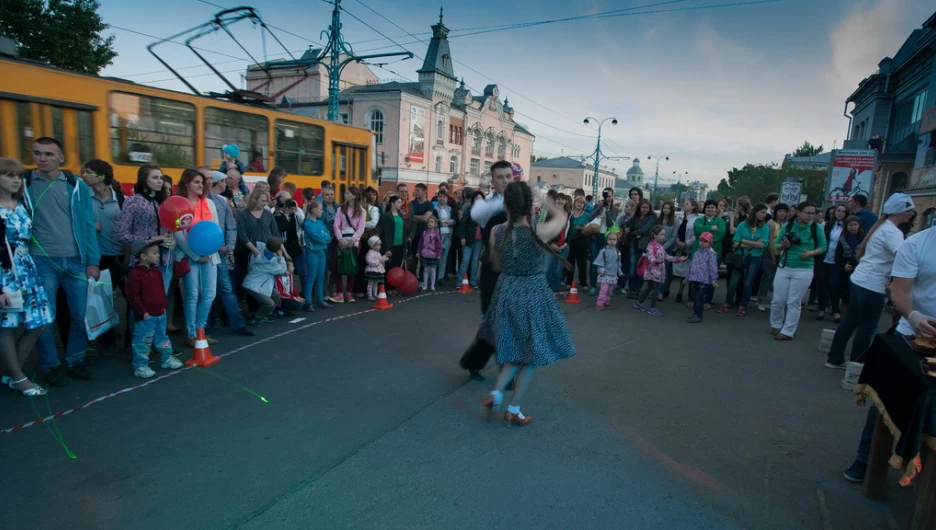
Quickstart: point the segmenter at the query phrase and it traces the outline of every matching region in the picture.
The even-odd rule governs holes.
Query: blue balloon
[[[219,226],[211,221],[200,221],[190,228],[188,235],[188,242],[189,246],[194,253],[200,256],[208,256],[218,251],[223,245],[223,235]]]

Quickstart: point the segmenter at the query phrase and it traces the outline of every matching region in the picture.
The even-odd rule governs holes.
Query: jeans
[[[855,334],[851,352],[850,360],[854,362],[869,348],[877,331],[885,303],[885,294],[876,293],[850,282],[850,303],[841,323],[835,333],[828,356],[828,361],[833,364],[840,364],[844,362],[844,352],[849,339],[853,333]]]
[[[293,260],[294,269],[300,280],[300,284],[304,286],[307,281],[307,272],[305,264],[304,255],[304,250],[299,252],[297,256],[291,256]]]
[[[629,267],[628,271],[629,291],[635,296],[637,295],[643,282],[642,278],[637,273],[637,265],[644,252],[635,247],[631,247],[629,254]]]
[[[743,276],[744,283],[739,307],[746,309],[748,305],[755,278],[761,267],[761,262],[760,257],[750,257],[745,270],[734,268],[731,275],[725,301],[725,306],[730,306],[735,298]]]
[[[827,310],[832,313],[839,313],[839,302],[838,298],[835,294],[838,286],[840,269],[838,265],[822,262],[817,269],[817,278],[819,311]]]
[[[700,282],[690,282],[689,285],[690,296],[693,302],[693,315],[699,319],[703,319],[704,311],[704,305],[708,290],[713,287],[709,284],[704,284]]]
[[[247,289],[245,289],[249,296],[251,296],[258,304],[258,308],[252,317],[258,320],[261,320],[270,316],[279,304],[281,297],[278,291],[274,290],[267,294],[258,293],[258,292]]]
[[[184,309],[187,337],[194,339],[198,329],[205,329],[212,304],[216,296],[217,286],[218,266],[210,262],[198,263],[189,259],[191,270],[183,278],[185,292]]]
[[[654,281],[644,280],[640,293],[637,298],[639,304],[643,304],[647,297],[650,296],[650,307],[655,309],[657,301],[657,297],[659,293],[660,284]]]
[[[68,313],[71,318],[67,339],[65,356],[66,366],[71,366],[84,360],[88,344],[85,321],[88,279],[86,275],[86,267],[78,257],[68,258],[55,258],[38,255],[34,259],[39,278],[48,298],[52,317],[56,318],[57,306],[57,293],[60,287],[64,290],[68,306]],[[44,372],[59,365],[60,361],[51,325],[46,326],[38,339],[37,346],[40,368]]]
[[[445,279],[448,269],[448,258],[452,243],[452,236],[450,232],[449,234],[441,234],[442,246],[442,254],[440,258],[438,270],[438,279]]]
[[[878,412],[875,405],[872,403],[869,409],[864,427],[861,434],[861,437],[857,452],[857,460],[864,463],[868,463],[871,444]]]
[[[758,304],[764,305],[768,300],[767,295],[772,286],[777,268],[773,263],[773,257],[766,251],[761,258],[761,280],[758,292]]]
[[[605,237],[601,234],[595,234],[587,239],[587,246],[589,270],[589,286],[592,288],[598,288],[598,267],[594,263],[600,250],[605,247]]]
[[[313,251],[305,248],[304,252],[307,280],[303,284],[302,295],[307,304],[312,304],[313,284],[315,290],[316,300],[320,306],[324,303],[325,294],[324,289],[324,285],[326,265],[326,253],[323,251]]]
[[[461,280],[470,271],[469,282],[472,288],[477,288],[478,282],[479,262],[482,245],[482,241],[479,239],[466,246],[462,246],[462,260],[458,272],[458,280]]]
[[[234,291],[230,276],[230,272],[226,259],[222,255],[221,262],[217,267],[217,296],[222,304],[227,315],[230,326],[234,331],[238,331],[246,326]]]
[[[801,305],[804,296],[809,287],[813,274],[813,269],[797,269],[785,267],[778,269],[774,279],[773,292],[770,315],[770,327],[776,329],[781,329],[782,334],[791,338],[795,335],[802,310]]]
[[[150,352],[154,344],[157,351],[161,356],[161,361],[166,361],[171,357],[173,350],[166,331],[167,323],[167,313],[159,316],[152,316],[148,319],[142,319],[134,323],[132,348],[133,352],[132,366],[135,370],[148,365]]]
[[[559,292],[565,270],[563,262],[555,256],[550,254],[545,257],[544,265],[547,282],[553,293]],[[567,246],[559,252],[559,256],[565,259],[569,254],[569,247]]]
[[[661,286],[662,293],[664,297],[668,297],[670,293],[670,286],[673,275],[673,263],[668,261],[665,264],[665,271],[664,280]]]

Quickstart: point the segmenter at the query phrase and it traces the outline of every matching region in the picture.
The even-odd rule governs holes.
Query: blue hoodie
[[[85,266],[100,266],[100,254],[94,217],[91,190],[82,180],[73,174],[64,170],[60,170],[67,183],[71,188],[70,199],[72,215],[72,230],[79,252],[80,259]],[[23,179],[26,184],[24,199],[32,216],[36,205],[33,201],[32,185],[33,179],[32,170],[27,170],[23,175]]]
[[[325,252],[332,239],[331,231],[327,228],[325,223],[320,219],[314,219],[307,217],[303,223],[303,227],[305,248],[313,252]]]

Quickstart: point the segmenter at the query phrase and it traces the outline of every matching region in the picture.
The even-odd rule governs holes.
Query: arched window
[[[486,155],[493,156],[494,150],[494,145],[495,139],[493,133],[488,133],[486,136]]]
[[[373,110],[370,116],[370,130],[375,133],[376,144],[380,146],[383,142],[383,137],[385,120],[383,112],[380,110]]]
[[[537,176],[537,182],[541,182],[541,176]]]
[[[437,139],[441,140],[445,137],[443,135],[444,123],[444,118],[440,117],[439,117],[436,124],[436,135]]]
[[[506,138],[500,137],[498,140],[498,158],[502,159],[506,158]]]
[[[908,177],[906,173],[902,172],[898,172],[893,175],[891,180],[890,189],[888,196],[894,193],[901,192],[905,190],[907,186],[908,182]]]
[[[936,208],[930,208],[923,213],[922,218],[922,224],[919,230],[924,230],[932,227],[936,227]]]
[[[449,172],[454,174],[458,173],[458,157],[455,155],[451,155],[450,160],[450,167]]]
[[[437,173],[441,173],[442,169],[443,157],[438,155],[435,159],[435,170]]]
[[[476,153],[480,153],[481,147],[482,138],[482,134],[480,130],[475,130],[474,135],[473,151]]]

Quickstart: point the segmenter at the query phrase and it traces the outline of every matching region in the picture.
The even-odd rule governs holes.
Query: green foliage
[[[547,160],[548,158],[544,156],[540,157],[538,157],[534,155],[531,154],[531,163]]]
[[[809,157],[817,155],[822,153],[824,147],[821,143],[818,147],[813,146],[810,142],[806,141],[799,147],[793,152],[793,156],[800,157]]]
[[[804,184],[804,192],[810,200],[821,201],[825,191],[825,172],[793,169],[784,169],[774,164],[747,164],[741,168],[734,168],[728,172],[728,179],[722,179],[713,194],[718,198],[735,199],[741,196],[747,196],[755,203],[762,201],[768,193],[779,192],[781,183],[790,178],[801,180]]]
[[[0,34],[13,40],[21,57],[50,63],[55,66],[84,73],[95,74],[111,63],[117,55],[113,48],[114,35],[103,38],[102,34],[108,27],[97,12],[100,5],[97,0],[3,0],[0,4]]]

